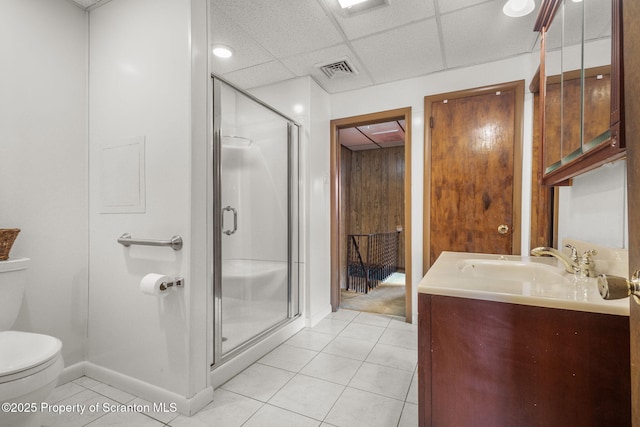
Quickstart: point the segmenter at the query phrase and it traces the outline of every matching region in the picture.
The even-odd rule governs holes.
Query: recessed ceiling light
[[[340,7],[339,12],[345,16],[354,16],[354,15],[372,11],[383,6],[389,6],[389,0],[338,0]]]
[[[368,0],[338,0],[339,3],[342,8],[348,8],[354,5],[364,2]]]
[[[527,15],[533,11],[535,7],[534,0],[508,0],[505,4],[503,8],[503,13],[510,17],[521,17]]]
[[[230,47],[222,45],[218,45],[213,47],[212,51],[214,55],[220,58],[228,58],[232,56],[233,55],[233,51]]]

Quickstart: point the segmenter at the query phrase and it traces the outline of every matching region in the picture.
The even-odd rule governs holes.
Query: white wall
[[[11,252],[12,257],[25,256],[32,259],[26,291],[15,329],[52,335],[63,341],[62,353],[67,366],[84,360],[87,313],[88,201],[87,184],[87,13],[65,0],[1,0],[0,5],[0,51],[2,55],[0,77],[0,227],[17,227],[22,230]]]
[[[307,155],[309,160],[309,166],[305,181],[310,201],[308,218],[309,236],[309,255],[311,299],[309,303],[310,311],[310,319],[315,323],[330,312],[330,222],[330,132],[329,128],[331,109],[330,98],[313,80],[309,79],[310,91],[310,121],[311,133]]]
[[[560,211],[558,221],[558,241],[561,246],[566,238],[571,238],[614,248],[628,248],[628,225],[626,189],[626,160],[619,160],[577,177],[573,181],[573,185],[569,187],[560,187]]]
[[[189,398],[205,384],[193,385],[191,381],[206,381],[206,326],[196,326],[199,336],[193,351],[203,352],[200,358],[189,353],[194,340],[192,311],[206,312],[206,279],[191,276],[191,144],[193,99],[191,90],[192,58],[190,34],[192,13],[190,0],[114,0],[90,12],[90,115],[89,119],[90,171],[90,270],[88,360],[98,366],[162,388]],[[142,213],[103,213],[103,184],[119,180],[123,195],[136,185],[135,180],[128,180],[116,173],[103,170],[103,147],[122,144],[123,140],[134,137],[145,137],[144,156],[145,208]],[[160,297],[143,295],[137,285],[143,276],[153,272],[185,278],[185,287]],[[134,238],[165,239],[181,234],[186,244],[180,252],[169,248],[134,246],[126,248],[115,242],[123,232],[129,232]],[[203,175],[203,167],[200,163],[196,169]],[[124,156],[123,165],[131,159]],[[194,361],[201,366],[191,366]]]

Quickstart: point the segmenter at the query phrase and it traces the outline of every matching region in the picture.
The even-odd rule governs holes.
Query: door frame
[[[626,180],[627,196],[628,224],[627,237],[629,272],[628,277],[632,277],[633,271],[640,268],[640,200],[640,192],[639,188],[640,176],[640,58],[639,50],[640,44],[640,28],[635,24],[640,16],[640,3],[636,1],[625,1],[621,3],[624,9],[623,18],[623,88],[622,92],[624,96],[622,121],[624,126],[627,154],[627,176]],[[640,306],[636,298],[632,296],[629,300],[630,310],[630,338],[632,423],[633,427],[640,427],[640,363]]]
[[[330,191],[330,228],[331,270],[330,274],[331,290],[331,307],[334,312],[338,310],[341,298],[340,289],[340,262],[342,249],[340,243],[340,227],[341,217],[340,213],[341,187],[342,178],[340,173],[341,158],[338,134],[339,129],[361,125],[379,123],[395,120],[405,120],[404,171],[404,221],[405,243],[405,315],[407,324],[412,322],[412,295],[411,226],[411,107],[390,110],[331,120],[330,125],[330,174],[331,178]]]
[[[513,192],[512,207],[513,211],[512,226],[512,254],[520,254],[521,250],[522,171],[523,120],[524,116],[524,94],[525,84],[524,80],[510,82],[463,90],[427,96],[424,99],[424,169],[423,206],[423,273],[426,274],[430,266],[430,220],[431,198],[431,131],[432,103],[450,99],[454,99],[486,94],[494,92],[511,90],[515,90],[514,133],[513,170]]]

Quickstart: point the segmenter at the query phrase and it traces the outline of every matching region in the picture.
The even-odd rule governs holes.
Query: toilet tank
[[[0,261],[0,331],[7,330],[13,325],[18,314],[22,301],[23,294],[27,276],[27,269],[30,263],[30,258],[11,258],[4,261]]]

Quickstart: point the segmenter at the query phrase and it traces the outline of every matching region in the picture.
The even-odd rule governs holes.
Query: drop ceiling
[[[394,121],[340,129],[338,138],[341,144],[350,150],[355,151],[395,147],[404,145],[405,133],[405,120]]]
[[[228,59],[212,58],[212,71],[244,90],[301,76],[310,76],[329,93],[337,93],[463,67],[490,62],[538,51],[538,38],[533,29],[540,2],[536,0],[536,8],[533,13],[521,18],[510,18],[501,13],[505,0],[386,0],[386,4],[361,13],[347,13],[340,8],[337,0],[209,0],[210,46],[221,44],[232,47],[234,55]],[[330,79],[319,67],[339,61],[346,61],[355,73],[341,73]],[[90,10],[111,0],[73,0],[84,8]]]
[[[505,0],[388,0],[388,5],[375,8],[369,11],[351,15],[344,13],[335,0],[210,0],[211,43],[232,46],[236,54],[228,60],[213,58],[213,71],[242,88],[249,88],[301,76],[309,75],[329,93],[336,93],[472,65],[494,61],[536,51],[538,38],[533,28],[537,12],[521,18],[510,18],[501,13]],[[330,79],[317,67],[345,59],[357,70],[357,74],[343,75]]]

